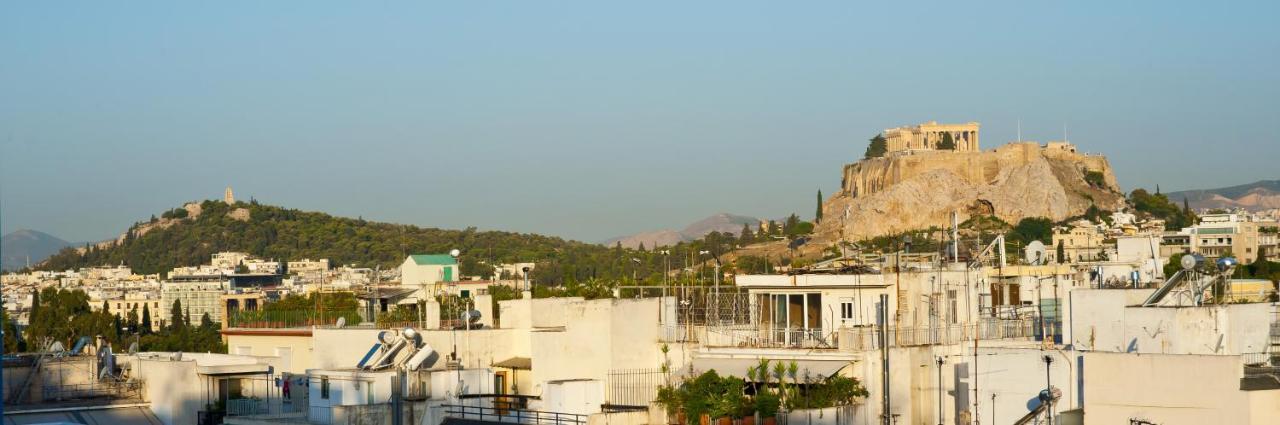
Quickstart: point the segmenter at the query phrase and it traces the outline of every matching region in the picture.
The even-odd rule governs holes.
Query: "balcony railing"
[[[517,409],[507,409],[477,406],[449,405],[443,405],[447,417],[458,419],[531,425],[585,425],[588,421],[588,415]]]
[[[361,317],[356,311],[299,311],[295,310],[279,311],[257,310],[241,310],[233,313],[229,316],[227,326],[233,328],[282,328],[305,327],[331,325],[335,323],[339,317],[345,318],[345,322],[353,325],[361,322]]]
[[[704,345],[715,347],[786,348],[836,348],[832,334],[824,334],[821,328],[761,328],[754,325],[728,325],[724,326],[707,326]]]
[[[1042,333],[1039,321],[1032,319],[1018,320],[990,320],[975,324],[926,327],[899,327],[891,326],[887,328],[889,346],[894,347],[953,344],[971,341],[976,337],[983,340],[1004,339],[1034,339]],[[838,332],[840,349],[844,351],[862,351],[880,349],[880,329],[876,326],[842,329]],[[1060,324],[1051,328],[1051,333],[1060,330]]]

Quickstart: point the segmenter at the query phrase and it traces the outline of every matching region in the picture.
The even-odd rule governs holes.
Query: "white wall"
[[[1085,353],[1085,424],[1109,424],[1124,423],[1134,418],[1164,425],[1191,424],[1280,424],[1280,390],[1241,391],[1239,379],[1243,372],[1241,359],[1237,356],[1136,354],[1121,353]]]

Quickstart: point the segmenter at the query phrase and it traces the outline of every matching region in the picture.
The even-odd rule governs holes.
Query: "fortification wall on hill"
[[[918,151],[878,158],[867,159],[844,166],[841,191],[853,197],[865,196],[879,192],[892,185],[931,171],[945,170],[973,185],[989,184],[997,178],[1002,170],[1029,164],[1035,161],[1047,159],[1079,164],[1084,170],[1102,172],[1107,185],[1118,191],[1119,189],[1107,159],[1101,155],[1083,154],[1060,149],[1050,149],[1033,142],[1017,142],[1004,145],[992,150],[975,152]]]
[[[1012,224],[1026,217],[1046,217],[1057,221],[1083,214],[1092,204],[1104,209],[1117,209],[1124,201],[1108,160],[1104,156],[1078,153],[1070,144],[1060,143],[1042,146],[1034,142],[1018,142],[981,152],[916,151],[900,153],[881,158],[866,159],[843,167],[842,191],[823,204],[825,220],[817,228],[820,237],[864,238],[933,226],[942,227],[949,225],[951,213],[957,212],[961,221],[975,215],[994,215]],[[1094,185],[1086,181],[1087,172],[1102,173],[1102,185]]]

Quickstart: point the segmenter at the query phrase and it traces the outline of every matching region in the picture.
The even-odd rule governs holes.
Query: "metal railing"
[[[43,386],[41,394],[44,400],[53,400],[64,401],[82,399],[102,398],[133,399],[142,400],[141,382],[134,381],[112,383],[108,382],[94,382],[78,384],[58,384]]]
[[[1004,339],[1034,339],[1040,334],[1039,321],[1024,319],[1022,320],[990,320],[975,324],[931,327],[899,327],[891,326],[887,328],[889,346],[894,347],[953,344],[971,341],[976,337],[983,340]],[[839,348],[843,351],[865,351],[880,349],[880,330],[878,325],[858,328],[846,328],[838,331]]]
[[[637,406],[647,406],[656,398],[658,388],[665,383],[667,376],[659,367],[652,369],[617,369],[609,371],[607,377],[607,386],[606,403],[614,405]]]
[[[460,419],[520,424],[559,425],[569,424],[586,425],[589,415],[518,409],[503,409],[491,407],[455,405],[448,404],[443,406],[446,417]]]
[[[1242,363],[1247,366],[1272,367],[1280,367],[1280,353],[1260,352],[1255,353],[1247,353],[1241,354]]]
[[[353,325],[361,322],[361,315],[355,311],[303,311],[291,310],[279,311],[257,310],[240,310],[229,315],[227,327],[234,328],[281,328],[323,326],[334,324],[339,317],[345,318],[345,322]]]
[[[705,345],[715,347],[774,348],[836,348],[833,335],[825,334],[821,328],[762,328],[756,325],[727,325],[725,326],[708,326],[706,331]]]
[[[227,416],[240,416],[265,414],[269,413],[268,401],[263,399],[243,398],[245,399],[231,399],[226,401],[225,412]]]
[[[672,343],[699,342],[699,330],[705,327],[698,325],[658,325],[660,342]]]

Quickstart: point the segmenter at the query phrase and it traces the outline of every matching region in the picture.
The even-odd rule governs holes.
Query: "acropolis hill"
[[[1121,207],[1124,200],[1107,159],[1099,155],[1078,153],[1075,146],[1066,142],[1050,142],[1045,145],[1026,141],[1009,143],[992,150],[982,151],[978,145],[978,124],[942,125],[930,122],[916,126],[885,130],[889,151],[882,157],[864,159],[844,166],[841,191],[823,203],[824,217],[815,232],[823,239],[839,237],[842,228],[847,241],[933,226],[949,226],[951,212],[958,212],[960,222],[974,215],[994,215],[1007,222],[1014,223],[1023,218],[1040,216],[1060,220],[1083,214],[1092,204],[1107,211]],[[948,132],[948,140],[954,140],[955,149],[938,149],[939,135]],[[1085,179],[1091,171],[1095,177]]]

